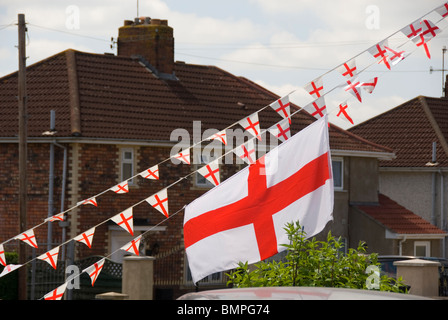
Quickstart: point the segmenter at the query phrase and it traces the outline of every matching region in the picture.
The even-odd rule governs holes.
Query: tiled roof
[[[174,68],[178,80],[160,79],[140,59],[106,54],[93,54],[71,50],[67,50],[39,62],[27,68],[28,122],[28,137],[39,137],[50,127],[50,110],[55,110],[57,137],[72,137],[76,132],[80,138],[88,138],[154,141],[169,141],[171,132],[178,127],[192,132],[193,121],[200,120],[202,130],[210,128],[221,130],[278,99],[279,97],[247,79],[235,76],[215,66],[194,65],[176,62]],[[17,72],[0,79],[0,101],[2,113],[0,120],[0,137],[16,137],[18,132],[17,123]],[[392,150],[370,142],[335,126],[330,127],[330,141],[332,149],[382,153],[391,153]],[[312,116],[303,111],[293,118],[293,134],[316,120]],[[266,129],[281,119],[270,107],[259,114],[262,128]]]
[[[396,160],[379,163],[383,167],[425,167],[425,164],[432,160],[432,154],[433,142],[437,142],[437,162],[444,167],[448,167],[448,99],[444,98],[432,98],[420,96],[352,128],[349,131],[359,135],[373,142],[389,147],[396,153]]]
[[[364,212],[387,228],[396,233],[401,234],[445,234],[445,232],[419,216],[382,194],[379,194],[379,205],[367,205],[357,206],[357,208]]]

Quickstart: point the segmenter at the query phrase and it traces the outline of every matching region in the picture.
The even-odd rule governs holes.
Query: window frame
[[[337,162],[340,163],[341,172],[340,173],[341,179],[341,183],[340,187],[338,184],[338,186],[334,184],[334,190],[339,191],[345,190],[344,189],[344,158],[340,157],[332,157],[331,162],[332,162],[333,181],[333,182],[335,181],[334,178],[335,167],[333,164],[333,163]]]
[[[124,148],[120,148],[120,176],[121,182],[127,180],[129,186],[134,185],[134,179],[130,179],[130,178],[135,176],[136,169],[135,160],[135,148],[129,147],[122,147]],[[125,177],[125,174],[124,165],[131,165],[131,173],[130,177]],[[126,159],[125,155],[127,153],[130,152],[131,154],[131,159]]]
[[[429,257],[431,256],[431,251],[430,253],[431,247],[431,242],[429,241],[414,241],[414,256]],[[417,247],[425,247],[425,256],[417,255]]]

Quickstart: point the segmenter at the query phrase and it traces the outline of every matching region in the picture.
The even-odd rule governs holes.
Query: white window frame
[[[430,257],[431,255],[430,251],[431,249],[431,242],[429,241],[415,241],[414,244],[414,256],[417,256],[417,247],[425,247],[425,253],[426,253],[424,257]]]
[[[215,186],[214,185],[200,174],[201,173],[196,172],[194,182],[195,187],[202,188],[212,188]],[[198,164],[195,165],[195,169],[197,170],[199,169],[206,164],[207,164],[213,161],[213,159],[209,159],[208,155],[197,154]]]
[[[133,179],[129,179],[129,178],[134,176],[135,174],[135,149],[131,147],[126,147],[128,148],[121,148],[120,153],[120,175],[121,181],[129,180],[128,181],[128,185],[133,185]],[[129,177],[125,177],[124,174],[125,170],[124,169],[124,164],[131,165],[131,176]],[[126,153],[131,153],[131,159],[128,159],[125,157]]]
[[[341,185],[339,186],[334,185],[334,190],[339,191],[344,190],[344,159],[341,157],[332,157],[331,162],[332,160],[332,165],[333,177],[334,175],[334,169],[333,162],[337,162],[341,163]]]

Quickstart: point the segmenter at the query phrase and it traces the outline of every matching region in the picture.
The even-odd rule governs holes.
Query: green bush
[[[229,274],[228,286],[237,287],[263,287],[286,286],[321,287],[330,287],[364,289],[376,289],[382,291],[399,292],[406,293],[406,288],[403,284],[401,278],[397,280],[386,276],[381,276],[374,272],[380,270],[377,254],[366,254],[366,247],[364,243],[360,243],[357,249],[348,249],[347,253],[342,253],[343,243],[341,238],[335,238],[329,232],[326,241],[318,241],[314,238],[307,239],[306,234],[299,223],[289,223],[285,228],[291,244],[284,245],[287,249],[287,256],[281,261],[260,262],[249,268],[248,264],[240,262],[239,267]]]
[[[18,273],[19,272],[15,271],[1,278],[0,279],[0,300],[18,300]],[[18,264],[18,254],[14,252],[5,252],[5,257],[8,264]],[[3,271],[4,267],[0,264],[0,273]]]

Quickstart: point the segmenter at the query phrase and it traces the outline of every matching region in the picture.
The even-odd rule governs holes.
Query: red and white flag
[[[256,151],[255,142],[251,139],[232,150],[236,155],[246,163],[249,164],[255,163],[256,159],[257,161],[256,155]]]
[[[35,235],[33,229],[30,229],[20,235],[17,236],[13,239],[17,239],[22,241],[35,248],[39,248],[38,247]]]
[[[51,265],[54,269],[57,269],[57,261],[59,250],[59,246],[37,257],[37,259],[39,259],[45,261]]]
[[[140,176],[146,179],[157,180],[159,180],[159,172],[158,165],[156,165],[140,173]]]
[[[44,222],[51,222],[60,221],[64,221],[64,213],[60,213],[58,214],[57,214],[51,217],[45,219]]]
[[[91,279],[92,287],[94,286],[95,282],[99,275],[103,267],[105,262],[105,258],[104,258],[99,261],[95,263],[89,267],[83,270],[83,272],[87,273]]]
[[[68,282],[65,282],[64,284],[55,289],[48,293],[44,296],[44,300],[61,300],[64,294],[68,284]]]
[[[284,119],[267,130],[278,139],[283,142],[287,140],[291,137],[291,131],[290,126],[289,119]]]
[[[133,209],[134,208],[130,207],[123,212],[116,215],[109,220],[111,220],[121,227],[127,231],[132,235],[133,235]]]
[[[78,207],[80,205],[92,205],[96,207],[98,206],[97,201],[95,197],[91,197],[93,198],[86,199],[81,201],[77,203]]]
[[[270,107],[275,110],[278,114],[284,118],[289,120],[289,123],[291,123],[290,114],[290,106],[289,95],[286,96],[282,98],[281,98],[274,102],[270,104]]]
[[[6,263],[5,253],[4,248],[2,244],[0,244],[0,264],[4,266],[8,265]]]
[[[138,256],[139,254],[139,248],[142,237],[143,236],[140,236],[132,240],[120,248],[120,249],[134,254]]]
[[[436,9],[434,10],[439,14],[444,18],[447,18],[448,16],[448,3],[444,3],[446,4],[442,5]]]
[[[207,139],[208,140],[217,140],[224,144],[225,145],[227,145],[227,139],[226,130],[223,130],[219,132],[215,134],[214,134]]]
[[[95,226],[87,231],[75,237],[74,240],[85,244],[86,245],[90,248],[91,248],[95,231]]]
[[[379,64],[384,63],[386,67],[390,70],[391,69],[389,57],[388,53],[385,47],[388,46],[388,41],[387,39],[378,43],[367,50],[373,57],[377,59],[378,63]]]
[[[0,278],[19,268],[22,267],[22,264],[14,265],[16,264],[10,264],[6,265],[2,272],[0,274]]]
[[[168,204],[168,196],[167,189],[165,188],[157,193],[145,199],[148,203],[163,214],[168,218],[169,217]]]
[[[353,125],[354,123],[352,119],[349,115],[347,109],[348,109],[348,105],[347,102],[346,102],[339,104],[339,111],[337,115],[337,117],[348,121],[349,122]]]
[[[323,90],[324,90],[322,77],[320,77],[316,79],[304,86],[304,88],[310,95],[316,99],[317,99],[323,96],[324,94]]]
[[[181,164],[182,163],[185,163],[189,165],[191,164],[190,157],[190,148],[183,150],[179,153],[173,156],[173,158],[179,160]]]
[[[326,104],[324,97],[321,97],[316,100],[310,103],[306,106],[305,105],[304,109],[317,119],[324,117],[327,113],[327,109]]]
[[[345,78],[350,79],[356,76],[357,74],[357,70],[356,63],[355,59],[351,59],[353,60],[348,61],[336,69],[345,77]]]
[[[127,193],[129,192],[129,188],[128,181],[124,181],[111,188],[109,189],[112,191],[116,193],[116,194],[120,194]]]
[[[256,137],[257,137],[257,139],[261,140],[261,134],[260,125],[258,115],[258,113],[254,113],[251,115],[243,119],[238,122],[244,129],[252,135]]]
[[[361,87],[370,94],[374,91],[378,82],[378,77],[376,77],[366,82],[361,83]]]
[[[220,184],[219,162],[219,159],[217,159],[197,170],[202,176],[214,185],[216,186]]]
[[[184,241],[192,278],[195,283],[211,274],[228,270],[237,267],[239,262],[256,263],[286,249],[281,245],[290,243],[284,228],[288,222],[299,221],[309,237],[319,234],[332,218],[334,197],[330,155],[327,116],[307,127],[251,165],[242,170],[188,205],[185,210],[184,221]]]

